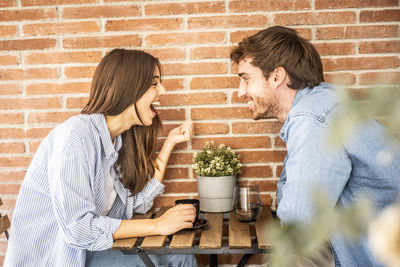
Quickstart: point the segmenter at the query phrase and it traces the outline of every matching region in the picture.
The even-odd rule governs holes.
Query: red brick
[[[277,181],[275,180],[267,179],[263,179],[261,180],[251,180],[241,181],[237,184],[242,185],[258,185],[259,187],[260,192],[275,192],[277,188]],[[264,178],[267,176],[262,176],[260,177]]]
[[[158,49],[150,49],[144,50],[147,52],[160,59],[160,61],[171,60],[184,60],[185,56],[184,49],[182,48],[160,48]]]
[[[21,0],[22,7],[23,6],[36,6],[51,5],[78,4],[95,3],[99,2],[96,0]]]
[[[399,5],[398,4],[398,0],[378,0],[380,1],[372,0],[338,0],[334,1],[330,0],[315,0],[315,8],[318,9],[334,9],[355,8],[376,7],[395,6]]]
[[[170,15],[187,14],[191,14],[214,13],[225,13],[225,6],[223,2],[200,2],[196,3],[186,2],[181,3],[177,3],[157,4],[149,4],[145,6],[145,12],[146,16]]]
[[[25,137],[25,133],[24,129],[18,128],[0,128],[0,139],[12,139],[23,138]]]
[[[158,114],[159,114],[161,119],[164,120],[185,120],[186,118],[185,112],[186,113],[185,109],[157,109]]]
[[[306,0],[283,0],[279,1],[269,0],[249,0],[245,1],[239,0],[229,1],[229,8],[230,12],[241,13],[239,12],[262,11],[271,11],[290,10],[294,10],[294,11],[307,9],[311,9],[310,1]]]
[[[0,37],[9,37],[16,36],[18,32],[17,31],[17,26],[13,25],[3,25],[5,26],[0,26]]]
[[[163,195],[156,197],[154,200],[153,206],[156,207],[161,207],[174,206],[174,204],[175,200],[183,198],[189,198],[189,195],[170,196],[166,196]]]
[[[273,177],[273,172],[271,167],[269,166],[242,166],[242,172],[240,175],[241,178],[250,178],[248,177],[255,178],[260,178]]]
[[[229,125],[222,123],[195,123],[194,126],[194,131],[195,135],[208,135],[221,134],[225,134],[229,133]]]
[[[180,30],[182,26],[182,19],[178,18],[148,18],[144,19],[140,19],[120,20],[110,20],[106,22],[105,26],[105,30],[108,31],[155,31],[176,30]]]
[[[251,116],[250,112],[248,108],[238,107],[229,107],[227,108],[192,108],[191,111],[191,118],[195,120],[214,119],[227,119],[246,118],[250,118]]]
[[[0,84],[0,95],[18,95],[22,93],[22,89],[20,84]]]
[[[355,74],[351,73],[324,73],[324,77],[326,82],[333,84],[342,85],[347,85],[347,86],[355,84],[356,80],[356,78]]]
[[[238,15],[220,16],[216,16],[198,17],[188,18],[188,29],[200,29],[221,28],[244,27],[256,27],[260,26],[265,27],[268,23],[268,15],[258,15],[255,14],[251,15]]]
[[[91,5],[86,7],[66,7],[62,9],[61,18],[64,19],[76,19],[99,18],[123,17],[141,16],[141,13],[139,5],[127,5],[119,6],[115,5],[99,6]]]
[[[255,34],[259,32],[261,30],[241,30],[239,31],[234,31],[230,33],[230,40],[232,43],[236,43],[242,41],[243,39]]]
[[[17,65],[19,64],[19,60],[18,56],[12,55],[0,55],[0,59],[1,65],[5,66],[6,65]]]
[[[231,47],[195,47],[190,50],[190,59],[205,59],[224,58],[228,58],[230,57]]]
[[[360,79],[359,83],[362,85],[369,84],[397,84],[397,86],[400,82],[400,72],[398,71],[394,71],[390,72],[372,72],[360,73]]]
[[[400,20],[400,9],[386,9],[384,10],[361,10],[360,13],[360,21],[361,23],[366,22],[393,22],[391,21],[399,22]]]
[[[88,97],[68,97],[66,100],[66,108],[71,109],[75,109],[77,108],[82,109],[86,104],[88,100]]]
[[[0,157],[0,167],[28,167],[30,163],[32,158],[28,156],[10,157],[6,156],[8,157]],[[7,189],[2,189],[8,185],[2,185],[0,188],[0,194],[14,194],[11,192],[6,193],[7,191]],[[2,190],[6,190],[6,192],[4,192],[2,193]]]
[[[394,37],[398,37],[399,25],[366,25],[364,26],[349,26],[343,27],[345,26],[323,27],[317,27],[316,34],[316,39],[349,39],[372,38]]]
[[[188,168],[182,168],[178,167],[174,168],[172,167],[168,167],[166,170],[164,177],[164,179],[180,179],[184,178],[185,179],[189,177],[189,172]]]
[[[41,109],[61,108],[61,99],[57,97],[53,97],[51,98],[23,98],[9,99],[11,98],[4,99],[0,99],[0,106],[4,109],[12,110]]]
[[[232,103],[245,103],[249,102],[247,100],[243,98],[238,96],[238,91],[234,91],[236,92],[233,92],[231,100]]]
[[[399,58],[394,56],[388,56],[386,57],[379,57],[357,58],[338,58],[332,59],[328,58],[322,60],[324,69],[325,71],[340,70],[376,69],[394,68],[399,66]]]
[[[57,64],[80,63],[98,63],[102,57],[101,52],[97,51],[86,51],[82,52],[57,52],[35,53],[26,54],[24,62],[28,64]]]
[[[88,78],[92,78],[96,68],[96,66],[75,66],[73,67],[66,67],[64,70],[65,77],[69,79]]]
[[[0,124],[20,124],[24,123],[24,114],[22,113],[2,113],[0,117]],[[0,99],[1,102],[3,100],[1,99]]]
[[[181,45],[194,44],[198,45],[199,44],[208,44],[223,43],[225,40],[225,32],[207,32],[187,33],[183,33],[169,33],[151,34],[147,36],[145,40],[147,45],[170,45],[177,44]]]
[[[62,94],[85,93],[89,93],[91,83],[89,82],[73,82],[71,83],[55,84],[51,83],[47,83],[33,84],[27,85],[26,90],[26,94],[28,95],[47,94]]]
[[[169,79],[171,78],[166,79],[162,78],[162,83],[166,90],[169,91],[181,90],[184,89],[184,79],[178,79],[180,78],[174,79]]]
[[[223,77],[198,77],[192,78],[192,79],[190,83],[190,88],[193,89],[213,89],[232,88],[237,88],[239,84],[239,78],[236,76],[231,76],[227,77],[225,76]]]
[[[81,37],[65,38],[63,41],[63,47],[66,48],[93,48],[108,47],[112,48],[117,47],[133,47],[140,46],[141,42],[141,39],[139,35],[119,35],[117,36],[107,36],[85,37]]]
[[[7,171],[3,170],[5,171],[0,171],[0,181],[10,181],[23,180],[26,172],[24,171]],[[3,202],[5,202],[5,200],[3,197]]]
[[[42,79],[54,79],[58,77],[57,69],[53,68],[33,68],[29,69],[12,69],[0,70],[0,80],[11,80]]]
[[[282,127],[282,123],[277,120],[274,120],[270,121],[263,121],[241,122],[233,122],[232,125],[232,133],[235,134],[262,134],[279,133]]]
[[[177,182],[173,181],[175,182],[165,182],[165,186],[164,193],[168,194],[169,193],[193,193],[197,192],[197,183],[195,182]]]
[[[386,41],[361,41],[359,44],[359,53],[399,53],[400,51],[400,41],[398,40],[392,40],[394,41],[388,40],[384,40]]]
[[[272,147],[277,148],[286,148],[286,143],[278,136],[277,135],[274,139],[274,146]]]
[[[227,71],[227,67],[226,63],[222,62],[198,62],[194,63],[177,63],[169,64],[167,63],[163,65],[164,73],[166,75],[180,75],[203,74],[225,74]]]
[[[187,147],[187,142],[183,142],[183,143],[176,144],[174,148],[174,151],[187,150],[188,146]],[[156,143],[156,150],[158,153],[161,149],[165,141],[165,137],[164,139],[158,139]]]
[[[207,138],[196,138],[192,139],[192,149],[200,150],[206,143],[206,142],[213,141],[218,145],[220,144],[224,144],[234,149],[255,148],[271,148],[271,141],[270,137],[266,136],[247,136],[245,137],[221,137],[215,138],[217,137]]]
[[[241,152],[237,152],[241,155],[241,162],[244,163],[254,163],[258,162],[262,163],[269,162],[283,162],[284,159],[286,154],[286,151],[239,151]]]
[[[28,36],[33,35],[33,36],[54,35],[68,34],[87,33],[94,33],[100,31],[100,26],[98,22],[90,21],[86,21],[82,22],[75,22],[53,23],[31,24],[23,26],[23,31],[24,35]]]
[[[57,17],[57,10],[56,6],[51,8],[29,9],[7,10],[0,10],[0,21],[14,21],[35,20],[33,21],[42,20],[46,20],[56,19]]]
[[[28,123],[30,124],[43,123],[59,123],[64,121],[73,116],[78,114],[78,112],[33,112],[28,115]]]
[[[317,50],[321,56],[328,55],[351,55],[356,53],[356,48],[355,43],[349,42],[339,42],[337,43],[314,43],[314,45]]]
[[[33,153],[36,152],[41,142],[42,141],[30,141],[28,146],[29,148],[29,153]]]
[[[26,138],[31,139],[39,138],[43,138],[46,137],[53,128],[44,128],[38,127],[40,128],[30,128],[26,130]]]
[[[309,12],[287,13],[275,14],[273,17],[274,24],[279,25],[304,25],[327,24],[347,24],[356,23],[357,20],[356,13],[352,11],[345,11],[341,12]]]
[[[170,165],[179,164],[179,165],[184,164],[190,164],[192,163],[192,159],[193,155],[192,153],[179,153],[173,152],[170,157],[168,164]]]
[[[33,39],[11,40],[0,40],[0,50],[9,51],[30,50],[41,50],[53,48],[56,46],[56,41],[55,39],[45,38],[41,38],[39,39]]]
[[[218,93],[193,93],[173,94],[169,94],[161,97],[160,101],[162,106],[168,106],[187,105],[189,102],[191,105],[206,104],[217,104],[226,103],[227,101],[227,97],[225,93],[221,92],[216,92]]]
[[[14,142],[12,143],[0,143],[0,149],[1,153],[10,154],[20,153],[24,153],[25,151],[25,147],[23,143],[19,142]]]
[[[3,0],[0,2],[0,6],[1,8],[6,7],[12,7],[17,5],[17,4],[16,0]]]
[[[279,177],[280,177],[281,174],[283,170],[283,165],[278,165],[276,168],[276,176]]]

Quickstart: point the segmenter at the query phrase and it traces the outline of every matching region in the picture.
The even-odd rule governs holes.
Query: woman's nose
[[[165,87],[160,83],[158,87],[158,94],[161,95],[165,95],[166,93]]]

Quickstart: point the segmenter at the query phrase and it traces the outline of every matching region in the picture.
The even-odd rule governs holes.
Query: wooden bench
[[[239,222],[234,212],[226,213],[201,213],[200,218],[206,219],[210,224],[204,228],[193,231],[181,231],[169,236],[154,236],[116,240],[113,245],[113,249],[121,250],[124,254],[135,254],[139,255],[147,266],[153,266],[147,255],[152,254],[210,254],[210,266],[218,266],[217,254],[245,254],[238,266],[243,266],[253,254],[264,254],[270,252],[271,245],[268,239],[268,226],[273,220],[270,206],[263,206],[259,219],[254,223]],[[149,218],[162,215],[167,208],[161,208],[157,213],[152,212],[142,215],[136,215],[131,219]],[[224,231],[224,227],[228,227],[228,231]]]

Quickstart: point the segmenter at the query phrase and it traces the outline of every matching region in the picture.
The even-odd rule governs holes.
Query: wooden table
[[[234,212],[224,213],[200,213],[200,218],[208,219],[209,225],[201,229],[194,231],[181,231],[169,236],[151,236],[143,238],[133,238],[114,240],[113,249],[121,250],[124,254],[135,254],[139,255],[146,266],[154,266],[150,259],[147,255],[158,254],[210,254],[210,266],[218,266],[217,254],[245,254],[237,266],[243,266],[253,254],[264,254],[270,252],[270,244],[268,241],[268,224],[273,220],[270,206],[263,206],[260,216],[255,223],[239,222]],[[132,219],[138,219],[153,218],[162,215],[169,207],[164,207],[156,212],[152,211],[142,215],[135,214]],[[228,225],[228,231],[223,231],[223,225]],[[255,236],[251,236],[251,232],[255,232]]]

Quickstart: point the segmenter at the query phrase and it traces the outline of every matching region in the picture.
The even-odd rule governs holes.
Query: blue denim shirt
[[[283,223],[292,222],[305,222],[313,216],[312,191],[316,187],[332,200],[332,205],[348,206],[355,202],[361,193],[369,197],[374,204],[375,212],[379,213],[386,206],[394,202],[399,195],[400,158],[385,134],[383,126],[376,121],[372,120],[358,129],[340,148],[330,149],[327,144],[327,134],[333,130],[329,126],[338,109],[339,104],[332,86],[326,83],[322,83],[312,89],[306,88],[298,91],[286,120],[281,130],[280,135],[287,147],[287,154],[277,190],[277,200],[278,204],[277,215]],[[359,241],[350,243],[342,237],[335,237],[330,240],[335,256],[336,266],[380,266],[369,249],[366,236],[362,237]],[[381,153],[391,153],[393,161],[384,164],[376,158]]]

